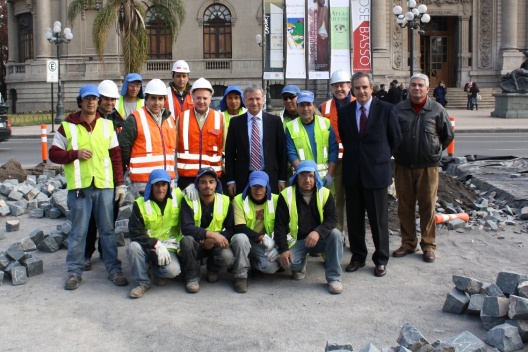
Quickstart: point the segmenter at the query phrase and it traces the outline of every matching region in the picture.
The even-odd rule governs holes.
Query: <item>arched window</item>
[[[149,38],[149,47],[148,58],[149,60],[172,59],[172,46],[170,34],[169,30],[161,24],[156,15],[149,10],[146,17],[146,27]]]
[[[219,4],[213,4],[205,10],[203,19],[204,51],[204,59],[232,58],[232,32],[231,13],[226,6]]]

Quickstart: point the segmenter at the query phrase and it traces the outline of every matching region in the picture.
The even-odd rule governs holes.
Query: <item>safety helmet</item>
[[[179,60],[174,63],[172,68],[172,72],[183,73],[190,73],[190,69],[188,64],[186,61],[182,60]]]
[[[336,83],[345,82],[351,83],[351,78],[349,73],[345,71],[341,70],[337,70],[331,75],[330,84],[332,85]]]
[[[117,85],[112,81],[110,80],[103,80],[98,86],[98,90],[100,95],[110,98],[114,98],[117,99],[120,97]]]
[[[191,90],[191,94],[193,94],[194,91],[198,89],[207,89],[211,91],[211,94],[214,94],[214,90],[212,87],[211,83],[207,80],[205,78],[201,77],[202,78],[197,79],[192,86]]]
[[[164,83],[159,79],[153,79],[146,85],[145,90],[145,94],[150,94],[155,95],[166,96],[167,94],[167,89]]]

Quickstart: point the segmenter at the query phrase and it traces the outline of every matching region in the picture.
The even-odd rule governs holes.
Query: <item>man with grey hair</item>
[[[262,109],[265,102],[264,91],[260,85],[252,85],[244,89],[244,101],[248,111],[241,115],[232,118],[229,125],[225,146],[225,169],[229,195],[234,196],[242,191],[247,185],[250,173],[254,171],[266,171],[270,178],[270,185],[272,193],[279,193],[285,186],[287,167],[285,136],[281,119],[277,116],[266,113]]]
[[[402,243],[400,248],[393,252],[393,257],[403,257],[414,252],[418,243],[415,221],[415,205],[418,200],[421,234],[420,246],[423,253],[423,260],[428,263],[434,262],[436,245],[435,240],[435,222],[434,218],[435,204],[437,195],[439,174],[438,167],[442,154],[442,150],[446,148],[454,138],[454,133],[447,113],[443,106],[428,97],[429,87],[429,80],[427,76],[422,74],[416,74],[411,77],[409,87],[409,98],[394,107],[402,132],[402,141],[394,155],[396,164],[395,169],[395,186],[398,198],[398,214],[400,221]]]

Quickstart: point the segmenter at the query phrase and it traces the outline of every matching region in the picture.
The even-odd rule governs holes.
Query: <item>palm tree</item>
[[[108,0],[96,16],[93,26],[93,41],[98,55],[103,61],[104,48],[110,28],[115,25],[117,33],[121,39],[125,68],[125,74],[132,72],[140,72],[142,66],[146,62],[149,48],[148,39],[145,23],[146,9],[148,8],[149,15],[168,30],[173,43],[186,16],[183,0],[149,0],[149,2],[132,0]],[[96,4],[96,0],[73,0],[68,7],[68,20],[73,23],[77,15],[87,7],[92,8]]]

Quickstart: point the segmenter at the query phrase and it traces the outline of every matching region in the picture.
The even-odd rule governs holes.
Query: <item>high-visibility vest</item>
[[[124,97],[122,96],[120,96],[118,100],[116,106],[117,104],[116,109],[122,117],[126,120],[126,118],[129,117],[124,114],[126,114],[124,104]],[[136,111],[144,106],[144,99],[137,99],[136,104]]]
[[[171,115],[161,123],[161,127],[159,127],[145,107],[144,107],[131,114],[135,117],[137,129],[137,136],[132,147],[131,152],[129,165],[130,169],[130,179],[134,182],[147,182],[151,172],[156,169],[164,169],[169,173],[171,178],[175,178],[175,153],[176,141],[175,120]]]
[[[161,241],[165,240],[174,239],[179,243],[183,236],[180,230],[180,219],[181,203],[183,196],[181,191],[178,187],[172,190],[172,198],[167,198],[167,202],[163,214],[157,203],[149,199],[145,201],[144,197],[139,197],[136,201],[143,218],[145,225],[145,229],[151,238],[155,238]],[[173,249],[169,248],[169,251],[174,251]]]
[[[337,108],[336,103],[334,98],[326,101],[322,103],[321,108],[321,112],[324,117],[329,118],[330,121],[335,134],[338,145],[338,159],[342,161],[343,153],[343,145],[339,134],[338,127],[338,121]],[[351,102],[357,99],[352,96],[349,102]]]
[[[179,117],[178,132],[177,159],[178,176],[189,177],[196,177],[199,170],[204,167],[212,167],[220,178],[222,171],[223,129],[223,114],[210,108],[207,118],[201,130],[195,115],[194,108],[183,112]]]
[[[237,116],[244,114],[247,110],[246,108],[242,107],[241,107],[236,115],[230,115],[228,111],[226,110],[222,112],[224,116],[225,131],[228,131],[229,126],[231,118]]]
[[[234,201],[240,209],[242,209],[244,213],[244,217],[246,222],[246,226],[254,231],[256,220],[255,206],[248,195],[245,199],[242,199],[242,194],[238,194],[234,199]],[[276,207],[278,198],[278,195],[272,194],[271,200],[266,200],[264,208],[264,225],[267,235],[271,236],[274,230],[275,212]]]
[[[296,185],[294,185],[284,189],[281,193],[285,200],[289,211],[289,216],[290,220],[289,225],[290,234],[292,238],[292,241],[288,241],[290,249],[294,245],[297,239],[298,231],[298,214],[296,204]],[[315,192],[317,208],[320,216],[320,222],[322,223],[324,219],[323,209],[328,199],[331,191],[324,186]]]
[[[92,180],[95,188],[106,189],[114,189],[113,176],[113,167],[109,152],[110,145],[115,133],[112,121],[97,116],[95,126],[91,132],[87,131],[85,127],[80,124],[75,124],[63,121],[62,124],[67,140],[67,151],[74,150],[87,149],[91,150],[93,154],[91,158],[87,160],[83,160],[77,159],[70,163],[64,165],[67,187],[68,190],[72,190],[86,188],[92,185]]]
[[[295,146],[300,161],[309,160],[315,161],[317,165],[319,174],[322,178],[326,175],[328,168],[330,126],[330,121],[322,116],[314,115],[314,134],[317,150],[317,160],[314,159],[309,137],[300,118],[294,120],[287,123],[286,127],[288,130]]]
[[[169,86],[167,89],[167,97],[168,97],[165,101],[165,107],[171,111],[171,116],[179,116],[182,112],[193,108],[194,104],[192,100],[192,97],[190,93],[186,94],[184,99],[183,106],[180,103],[179,99],[175,95],[173,89]]]
[[[224,228],[223,224],[228,212],[229,208],[230,201],[228,196],[223,195],[219,193],[215,193],[215,197],[213,209],[213,217],[211,222],[205,230],[216,232],[221,232]],[[195,226],[200,227],[201,223],[202,209],[200,199],[199,197],[197,200],[192,201],[186,197],[183,197],[189,206],[193,209],[194,215]]]

